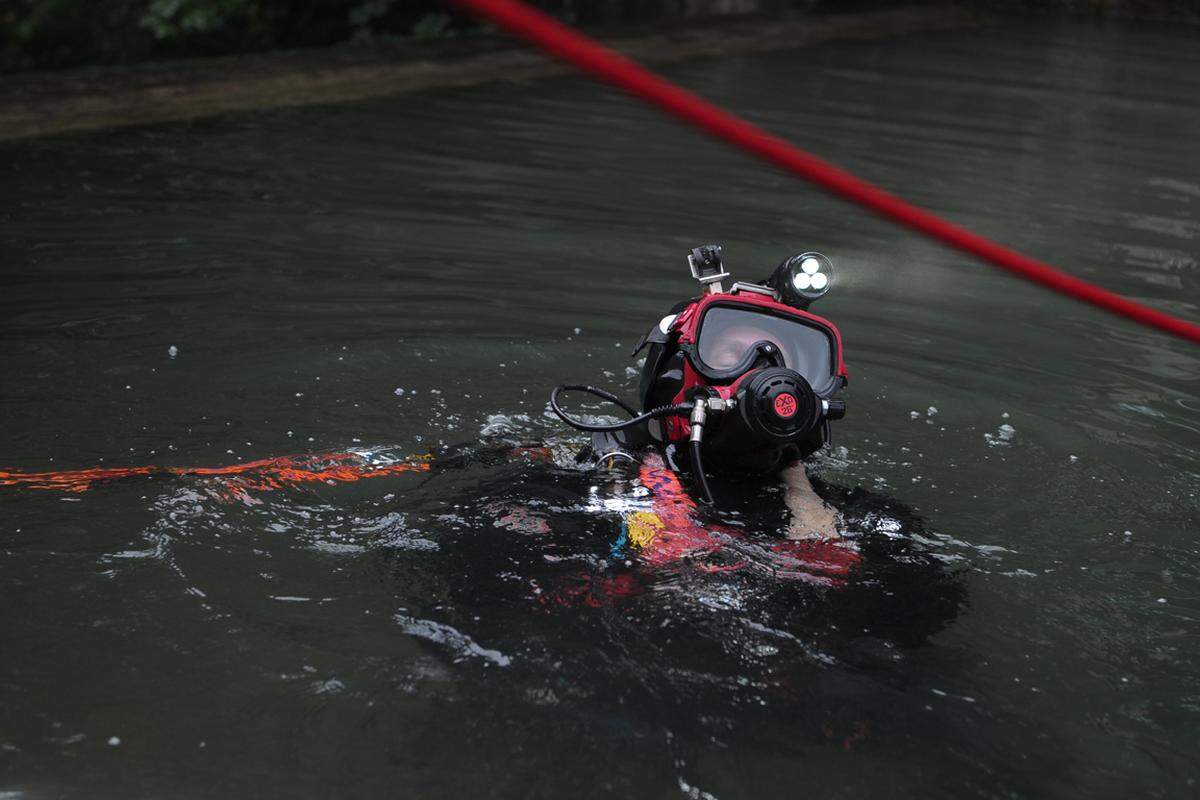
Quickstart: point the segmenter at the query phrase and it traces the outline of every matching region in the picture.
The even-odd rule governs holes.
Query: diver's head
[[[737,282],[725,290],[726,273],[718,246],[693,249],[688,259],[694,277],[706,288],[702,296],[681,303],[645,336],[637,349],[649,345],[640,385],[642,410],[688,403],[703,397],[720,408],[720,413],[706,416],[704,438],[705,465],[716,471],[771,470],[788,458],[808,456],[830,442],[830,423],[844,414],[844,403],[833,396],[847,384],[840,333],[831,321],[807,312],[808,306],[830,289],[833,268],[826,256],[809,252],[785,259],[761,285]],[[649,420],[650,433],[662,443],[680,443],[694,438],[692,420],[685,416],[671,415]]]
[[[693,276],[705,287],[704,295],[682,302],[647,333],[635,347],[634,356],[649,345],[640,383],[641,414],[611,393],[585,384],[562,385],[551,391],[550,407],[562,420],[582,431],[613,433],[640,431],[663,444],[687,444],[693,471],[705,499],[712,500],[701,463],[716,471],[768,471],[795,457],[806,457],[830,442],[830,422],[844,415],[844,403],[833,396],[847,384],[840,333],[831,321],[807,312],[809,304],[829,290],[833,269],[827,257],[809,251],[781,262],[769,279],[759,284],[736,282],[726,291],[724,281],[727,277],[719,246],[692,249],[688,262]],[[620,406],[631,418],[615,423],[600,423],[571,416],[559,406],[559,395],[566,391],[584,392]]]

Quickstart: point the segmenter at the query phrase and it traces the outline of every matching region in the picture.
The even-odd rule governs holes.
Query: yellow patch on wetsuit
[[[626,520],[628,540],[631,545],[638,549],[642,549],[650,545],[654,540],[665,528],[665,524],[657,514],[649,511],[638,511],[630,514]]]

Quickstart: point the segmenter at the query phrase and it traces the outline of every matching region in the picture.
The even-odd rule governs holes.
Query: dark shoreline
[[[570,69],[500,36],[476,36],[434,42],[383,46],[354,46],[43,73],[13,74],[0,78],[0,141],[82,131],[198,119],[235,111],[336,103],[433,88],[474,85],[499,80],[521,80],[564,73]],[[746,19],[688,26],[631,37],[609,38],[607,42],[634,59],[653,64],[802,47],[835,40],[869,40],[923,31],[970,27],[980,24],[980,16],[959,5],[920,5],[888,11],[812,17],[788,21]]]

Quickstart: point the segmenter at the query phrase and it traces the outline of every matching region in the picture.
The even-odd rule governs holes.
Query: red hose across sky
[[[1200,326],[1121,296],[980,236],[903,200],[771,134],[662,77],[519,0],[452,0],[455,4],[595,76],[622,89],[704,131],[871,211],[1050,289],[1146,325],[1200,343]]]

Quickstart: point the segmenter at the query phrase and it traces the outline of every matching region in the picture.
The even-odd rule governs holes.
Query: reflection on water
[[[3,271],[0,576],[6,658],[0,664],[0,790],[24,794],[286,794],[794,796],[799,789],[833,795],[1189,795],[1196,779],[1198,553],[1195,547],[1199,362],[1192,348],[1045,295],[850,210],[578,79],[557,79],[5,145],[0,231]],[[825,156],[986,234],[1184,317],[1200,318],[1195,217],[1200,188],[1190,133],[1200,120],[1195,42],[1176,32],[1067,28],[941,34],[678,66],[674,76]],[[642,329],[690,290],[682,264],[688,246],[721,239],[736,278],[757,279],[785,254],[815,247],[835,257],[840,283],[819,309],[842,325],[851,375],[850,413],[814,470],[849,522],[842,540],[799,546],[780,539],[781,498],[767,486],[718,519],[662,504],[676,490],[647,473],[610,480],[574,464],[575,440],[544,412],[548,386],[577,379],[634,392],[628,350]]]

